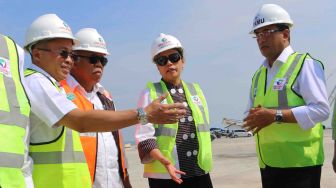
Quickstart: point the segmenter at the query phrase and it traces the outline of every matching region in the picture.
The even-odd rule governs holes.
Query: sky
[[[248,34],[252,27],[253,18],[261,5],[265,3],[275,3],[286,9],[294,22],[294,26],[291,30],[291,45],[297,52],[308,52],[315,58],[324,62],[328,93],[336,84],[336,66],[335,62],[336,52],[336,30],[335,26],[336,10],[336,1],[330,0],[283,0],[279,1],[243,0],[175,0],[168,1],[152,0],[132,1],[128,0],[118,1],[97,0],[93,1],[67,1],[63,0],[53,1],[36,0],[32,1],[22,1],[16,0],[6,1],[0,0],[0,6],[4,8],[0,12],[1,23],[0,32],[13,38],[19,45],[23,46],[27,28],[37,17],[47,13],[55,13],[69,25],[74,33],[85,27],[92,27],[97,29],[107,43],[110,54],[108,64],[105,68],[103,78],[101,82],[111,93],[119,110],[132,108],[136,107],[139,96],[148,81],[156,82],[161,78],[157,69],[151,61],[150,52],[151,43],[160,33],[171,34],[180,40],[185,50],[186,64],[181,78],[186,81],[199,83],[207,100],[209,106],[211,126],[220,127],[223,118],[242,119],[247,104],[252,75],[264,59],[259,50],[256,41]],[[126,142],[134,140],[134,127],[123,129]],[[26,55],[26,67],[30,62],[29,56]],[[330,121],[326,121],[325,125],[330,126]]]

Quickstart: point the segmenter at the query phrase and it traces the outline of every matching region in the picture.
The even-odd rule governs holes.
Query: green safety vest
[[[198,166],[206,172],[209,172],[212,168],[212,154],[210,132],[209,119],[209,115],[207,105],[203,93],[200,88],[198,84],[194,84],[186,83],[182,81],[182,83],[185,93],[188,105],[190,106],[195,123],[197,136],[199,145],[198,160]],[[178,123],[173,124],[168,124],[162,125],[154,124],[156,140],[160,150],[163,155],[172,162],[173,165],[177,164],[172,155],[175,144],[176,137],[178,128]],[[164,82],[160,81],[159,83],[153,83],[149,82],[147,85],[150,91],[150,98],[154,100],[164,93],[169,93],[167,88]],[[149,173],[166,174],[168,173],[166,169],[159,161],[156,160],[152,162],[144,165],[144,169],[145,173]],[[172,104],[174,103],[170,94],[166,99],[168,104]]]
[[[21,170],[24,162],[25,146],[24,139],[29,121],[30,105],[20,78],[19,67],[19,58],[15,42],[7,36],[0,35],[0,110],[0,135],[2,135],[0,138],[0,187],[7,188],[24,188],[26,186],[23,174]]]
[[[33,179],[35,188],[91,188],[91,182],[90,175],[80,140],[79,133],[73,130],[63,126],[61,134],[56,139],[49,142],[30,144],[29,151],[34,162],[33,173]],[[24,71],[26,77],[32,74],[43,74],[31,69],[28,69]],[[59,91],[61,90],[58,85],[47,77]]]
[[[324,159],[323,146],[323,131],[321,123],[317,123],[314,127],[308,130],[304,130],[296,123],[273,123],[261,130],[255,136],[257,147],[257,151],[259,159],[259,166],[264,169],[266,165],[273,167],[285,168],[292,167],[304,167],[324,164],[323,163]],[[260,105],[266,108],[281,109],[290,109],[299,106],[306,105],[302,97],[295,93],[292,88],[297,77],[300,72],[306,57],[310,57],[308,53],[304,54],[294,53],[288,57],[287,62],[283,63],[276,75],[271,82],[268,88],[266,88],[267,72],[266,67],[262,66],[255,73],[252,81],[251,96],[254,108]],[[274,87],[281,86],[284,82],[285,84],[282,90],[275,90]]]

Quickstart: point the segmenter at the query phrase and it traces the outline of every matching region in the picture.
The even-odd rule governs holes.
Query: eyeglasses
[[[181,58],[181,55],[178,53],[175,53],[171,54],[167,56],[160,56],[154,59],[154,61],[157,65],[161,66],[165,66],[168,62],[168,60],[173,63],[177,63]]]
[[[79,55],[75,55],[75,60],[77,60],[77,57],[85,58],[88,59],[90,64],[94,64],[98,63],[98,61],[104,66],[108,63],[108,59],[106,57],[102,56],[87,56]]]
[[[272,33],[279,32],[283,31],[283,29],[269,29],[259,32],[257,32],[253,33],[253,38],[255,38],[259,39],[263,37],[269,37]]]
[[[64,49],[55,50],[43,48],[36,48],[39,50],[53,53],[59,55],[63,58],[66,59],[70,56],[70,58],[74,59],[74,55],[73,53],[68,51]]]

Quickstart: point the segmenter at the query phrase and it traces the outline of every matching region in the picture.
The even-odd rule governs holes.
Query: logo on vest
[[[196,95],[192,96],[191,97],[191,98],[193,102],[194,103],[198,105],[202,105],[200,98]]]
[[[4,58],[0,57],[0,73],[1,73],[6,76],[9,77],[11,77],[10,66],[9,60]]]
[[[71,101],[72,101],[77,97],[73,94],[75,93],[70,93],[66,94],[67,99]]]
[[[283,89],[286,84],[286,78],[276,78],[274,82],[273,89],[274,90],[283,90]]]

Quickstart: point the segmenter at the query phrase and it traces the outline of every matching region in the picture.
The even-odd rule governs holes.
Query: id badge
[[[274,90],[283,90],[284,86],[285,88],[286,82],[286,78],[276,78],[274,82],[273,89]]]

